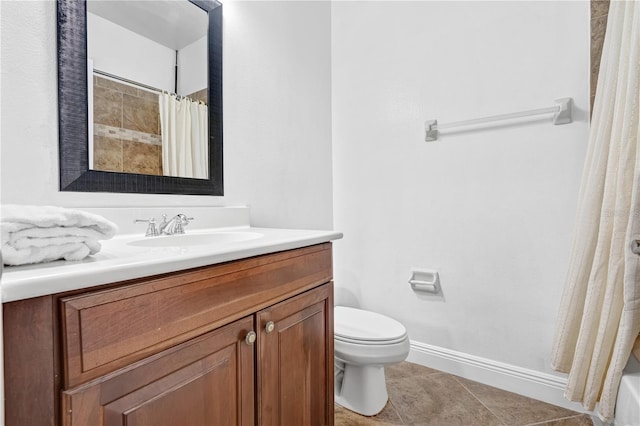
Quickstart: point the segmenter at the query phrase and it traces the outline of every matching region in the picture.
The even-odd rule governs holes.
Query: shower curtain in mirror
[[[175,94],[161,93],[159,99],[162,146],[162,156],[163,174],[167,176],[174,176],[206,179],[208,175],[208,133],[207,106],[199,102],[195,102],[187,98],[178,99]]]
[[[640,153],[638,149],[640,109],[640,1],[616,2],[611,1],[592,120],[587,156],[581,184],[576,226],[574,232],[570,262],[559,313],[552,356],[552,365],[555,370],[569,373],[565,396],[572,401],[581,401],[586,409],[592,410],[597,406],[599,416],[606,421],[612,421],[621,374],[640,331],[640,256],[633,254],[631,248],[632,241],[640,238]]]

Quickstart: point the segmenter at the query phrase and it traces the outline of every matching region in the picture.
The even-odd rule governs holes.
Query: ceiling
[[[208,17],[206,12],[195,5],[186,0],[87,0],[87,7],[88,11],[138,34],[155,41],[174,50],[179,50],[206,35],[208,26]]]

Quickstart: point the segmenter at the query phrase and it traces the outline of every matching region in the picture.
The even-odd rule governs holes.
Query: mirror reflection
[[[89,168],[93,170],[207,179],[209,152],[207,97],[208,92],[207,45],[208,17],[206,12],[189,2],[165,1],[132,1],[94,0],[87,2],[87,25],[89,124]]]

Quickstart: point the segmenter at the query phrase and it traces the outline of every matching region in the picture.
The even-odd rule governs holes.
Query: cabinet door
[[[98,379],[62,393],[63,424],[78,426],[92,425],[165,426],[186,425],[193,426],[226,425],[251,425],[255,424],[254,405],[254,346],[246,343],[245,338],[253,329],[253,317],[247,317]]]
[[[333,393],[333,283],[329,283],[292,298],[257,313],[258,341],[258,425],[333,425],[334,404]]]

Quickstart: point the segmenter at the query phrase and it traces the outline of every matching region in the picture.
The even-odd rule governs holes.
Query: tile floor
[[[383,411],[374,417],[366,417],[358,415],[338,405],[335,406],[335,426],[419,425],[450,426],[513,426],[517,425],[556,426],[589,426],[593,424],[589,416],[488,386],[415,364],[406,362],[385,368],[389,397],[389,401]]]

